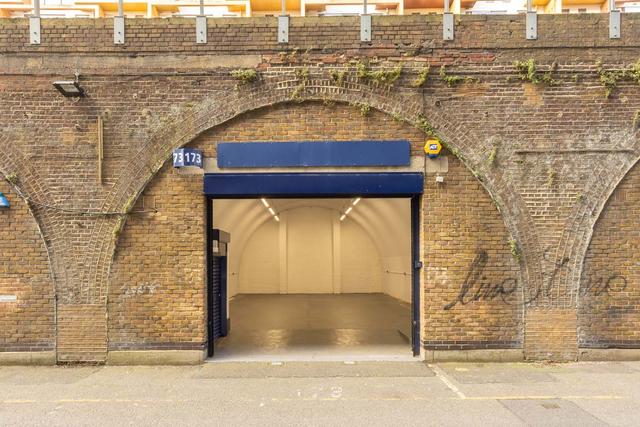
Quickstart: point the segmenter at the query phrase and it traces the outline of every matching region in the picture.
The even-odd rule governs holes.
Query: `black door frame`
[[[227,274],[228,258],[227,252],[230,239],[228,234],[219,230],[213,229],[213,198],[206,197],[205,201],[206,227],[206,308],[207,354],[208,357],[212,357],[215,352],[215,346],[216,338],[211,339],[215,334],[215,320],[213,316],[214,306],[218,303],[220,314],[220,337],[225,337],[228,333],[229,327],[227,306],[228,292],[228,278]],[[220,282],[217,295],[214,293],[213,278],[213,264],[214,258],[220,258],[219,263]],[[218,241],[220,245],[225,245],[224,250],[224,255],[217,256],[213,254],[214,250],[213,241]]]
[[[374,198],[410,198],[411,244],[412,289],[411,294],[411,348],[414,356],[419,356],[421,348],[421,297],[421,277],[423,264],[420,258],[421,250],[420,221],[421,215],[422,191],[411,190],[411,192],[394,191],[386,193],[382,192],[345,194],[332,190],[334,183],[318,192],[314,191],[296,193],[295,190],[281,193],[262,192],[258,193],[252,190],[255,194],[246,191],[233,189],[229,192],[229,186],[218,186],[211,182],[207,185],[206,173],[205,177],[207,244],[207,301],[211,298],[209,290],[211,289],[210,264],[212,255],[213,229],[213,199],[249,199],[270,198],[274,199],[307,198],[347,198],[351,197]],[[242,178],[261,174],[210,174],[214,175],[224,175],[228,179],[233,175]],[[348,175],[350,174],[313,174],[317,177],[324,176],[335,178],[339,175]],[[207,347],[213,349],[214,345],[207,334]],[[267,180],[279,175],[285,174],[263,174]],[[310,177],[311,174],[296,174],[300,178]],[[213,187],[222,188],[219,193],[211,189]],[[208,309],[207,320],[207,326],[210,321],[210,312]],[[226,312],[226,297],[223,304]],[[370,174],[374,175],[393,175],[391,174]],[[259,184],[264,184],[266,180],[262,180]],[[240,187],[247,187],[244,183]],[[299,184],[292,184],[293,188]],[[236,180],[226,181],[231,183]],[[292,182],[288,180],[284,182]]]

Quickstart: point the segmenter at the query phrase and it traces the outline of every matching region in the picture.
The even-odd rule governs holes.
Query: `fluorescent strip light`
[[[270,206],[268,209],[271,214],[275,216],[275,212]]]
[[[350,207],[345,211],[345,215],[349,214],[352,210],[353,208],[354,207]]]
[[[274,218],[278,223],[280,220],[277,214],[276,216],[275,214]]]
[[[358,198],[354,200],[353,205],[353,206],[357,205],[357,204],[361,199],[359,196]]]
[[[340,221],[342,221],[346,218],[346,214],[344,214],[340,217]]]
[[[269,208],[269,205],[266,199],[262,198],[261,200],[263,204],[266,208]]]

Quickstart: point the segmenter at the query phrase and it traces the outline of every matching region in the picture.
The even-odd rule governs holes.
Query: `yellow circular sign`
[[[441,151],[442,147],[442,146],[439,140],[435,139],[431,139],[427,140],[425,145],[424,150],[427,155],[432,158],[438,156]]]

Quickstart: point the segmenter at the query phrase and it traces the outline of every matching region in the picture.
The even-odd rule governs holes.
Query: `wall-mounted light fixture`
[[[3,208],[8,208],[10,207],[10,203],[4,194],[0,192],[0,209]]]
[[[63,81],[54,81],[53,85],[60,93],[66,97],[81,97],[85,95],[85,91],[80,85],[78,79],[80,75],[76,73],[75,80]]]

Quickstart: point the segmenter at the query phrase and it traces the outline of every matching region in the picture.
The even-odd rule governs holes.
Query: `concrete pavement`
[[[290,362],[281,364],[259,363],[214,363],[185,367],[115,367],[107,366],[59,367],[0,367],[0,425],[94,426],[129,425],[169,426],[184,425],[248,426],[295,425],[323,426],[444,425],[556,425],[560,426],[611,425],[638,425],[640,421],[640,362],[556,364],[450,364],[428,365],[417,362],[365,362],[349,363],[313,362]]]

